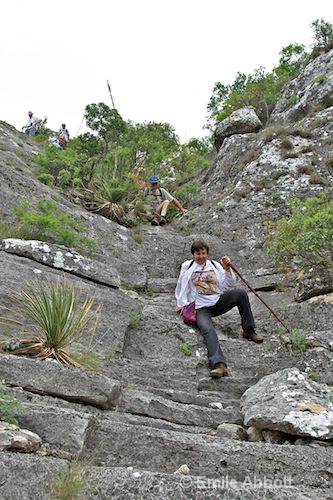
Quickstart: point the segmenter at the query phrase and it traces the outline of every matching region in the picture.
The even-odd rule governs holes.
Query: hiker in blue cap
[[[159,180],[159,176],[154,175],[149,177],[149,181],[150,187],[145,188],[144,195],[145,198],[148,198],[148,203],[154,210],[154,216],[151,222],[152,225],[162,225],[166,224],[166,218],[168,207],[171,201],[182,213],[186,214],[188,210],[182,206],[183,205],[166,190],[158,186]]]

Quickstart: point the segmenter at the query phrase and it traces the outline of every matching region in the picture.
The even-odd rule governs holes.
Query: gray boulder
[[[42,441],[40,437],[36,434],[30,431],[25,429],[21,429],[15,425],[9,424],[4,422],[0,422],[0,451],[7,450],[19,452],[24,452],[28,453],[35,452],[40,448]]]
[[[242,396],[241,403],[245,425],[252,426],[257,428],[278,431],[297,436],[306,436],[328,440],[333,438],[333,390],[328,386],[314,382],[304,373],[295,368],[287,368],[262,378],[258,383],[247,390]]]
[[[215,132],[215,140],[214,144],[217,150],[219,150],[225,138],[238,134],[244,134],[259,131],[263,126],[260,120],[252,107],[246,107],[235,111],[227,118],[221,121],[217,126]]]

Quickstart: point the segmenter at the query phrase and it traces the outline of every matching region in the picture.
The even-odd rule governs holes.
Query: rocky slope
[[[210,167],[202,177],[201,191],[188,215],[165,227],[142,226],[140,241],[132,229],[122,227],[100,216],[89,213],[35,179],[34,155],[39,146],[7,124],[0,122],[0,163],[1,221],[14,222],[13,207],[25,199],[54,199],[64,211],[85,221],[97,245],[89,257],[80,256],[71,249],[43,243],[3,239],[0,246],[0,305],[12,307],[13,295],[29,283],[54,281],[63,275],[86,295],[92,296],[101,309],[94,339],[84,339],[82,348],[92,346],[104,361],[100,372],[87,372],[55,362],[15,356],[8,351],[0,355],[0,379],[9,385],[8,392],[22,402],[24,411],[16,416],[22,430],[0,425],[0,499],[52,499],[52,486],[61,474],[72,469],[77,456],[85,472],[84,495],[87,499],[174,498],[185,499],[232,498],[327,499],[333,497],[332,293],[320,294],[320,286],[312,299],[295,302],[296,283],[291,288],[263,251],[264,221],[288,212],[286,201],[290,196],[308,196],[332,188],[333,127],[332,86],[332,51],[314,60],[285,91],[276,107],[271,124],[263,130],[232,135],[223,139]],[[238,313],[233,311],[217,319],[221,343],[230,367],[230,377],[217,381],[210,380],[202,338],[195,330],[184,325],[174,311],[174,290],[180,263],[188,257],[190,244],[198,236],[208,240],[213,258],[228,254],[239,269],[291,328],[299,328],[307,339],[308,350],[302,351],[284,345],[275,319],[251,293],[250,298],[259,329],[266,337],[264,345],[254,345],[240,338]],[[16,328],[1,323],[0,334],[17,337]],[[318,85],[312,82],[319,73],[328,77]],[[291,90],[300,100],[289,108]],[[137,325],[131,321],[135,312],[141,315]],[[303,112],[296,111],[301,101]]]

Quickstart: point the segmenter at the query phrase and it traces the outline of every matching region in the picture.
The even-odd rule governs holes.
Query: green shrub
[[[313,84],[319,84],[324,83],[327,79],[328,78],[327,75],[323,74],[318,74],[320,75],[315,75],[317,76],[313,78],[312,83]]]
[[[36,156],[36,160],[39,166],[39,176],[43,174],[52,175],[55,180],[54,183],[58,185],[65,186],[65,185],[72,186],[73,182],[72,181],[74,177],[76,177],[81,168],[82,158],[75,150],[70,147],[63,151],[59,151],[53,146],[49,146],[44,154],[40,154]],[[63,172],[67,172],[65,176],[64,176]]]
[[[328,267],[332,266],[333,249],[332,245],[333,237],[333,201],[326,192],[320,195],[306,200],[291,199],[291,215],[283,217],[277,221],[273,222],[271,221],[266,223],[267,232],[265,240],[265,248],[268,254],[274,258],[276,263],[282,267],[292,268],[292,261],[293,257],[299,257],[302,268],[308,268],[312,266],[317,266]]]
[[[289,97],[287,101],[288,106],[291,107],[295,105],[295,103],[296,105],[299,99],[297,95],[293,95]]]
[[[190,347],[188,343],[186,342],[183,343],[182,342],[180,346],[182,350],[185,355],[190,356],[192,355],[192,352]]]
[[[46,173],[42,173],[37,176],[37,180],[38,180],[44,184],[49,186],[53,186],[54,184],[55,179],[53,175]]]
[[[23,408],[22,404],[12,396],[5,393],[6,386],[0,383],[0,421],[6,422],[10,424],[18,425],[18,420],[13,416],[23,412]]]
[[[299,350],[303,352],[305,352],[309,347],[309,342],[305,334],[304,334],[298,329],[296,328],[291,330],[290,335],[290,347],[294,350]]]
[[[183,206],[188,206],[192,201],[196,195],[199,191],[199,188],[196,182],[192,181],[190,181],[181,186],[176,190],[175,190],[173,194],[175,198],[179,199]]]
[[[58,177],[58,181],[60,186],[64,187],[71,184],[71,182],[72,176],[70,171],[63,169],[62,168],[59,172]]]
[[[314,381],[317,382],[319,382],[319,378],[320,378],[318,373],[316,372],[312,372],[309,374],[309,378]]]
[[[49,200],[41,200],[37,202],[37,206],[35,210],[31,209],[29,204],[15,208],[15,212],[19,220],[18,237],[25,239],[34,239],[42,241],[47,241],[58,244],[76,248],[83,250],[88,248],[92,248],[96,243],[81,234],[86,230],[87,226],[83,223],[61,211],[57,204],[53,201]]]

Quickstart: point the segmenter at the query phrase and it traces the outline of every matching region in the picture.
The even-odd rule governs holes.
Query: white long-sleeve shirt
[[[26,128],[30,128],[35,125],[36,125],[36,123],[40,121],[40,119],[33,115],[30,117],[29,118],[27,122],[26,127]]]
[[[175,292],[177,306],[181,307],[195,301],[196,310],[202,307],[209,307],[215,305],[219,299],[220,295],[235,284],[236,280],[234,273],[230,270],[230,272],[225,271],[220,263],[214,261],[215,267],[210,260],[207,260],[204,268],[195,262],[190,266],[192,260],[187,260],[182,265]],[[208,294],[204,293],[200,293],[200,288],[195,283],[203,272],[214,272],[216,276],[216,284],[213,289]]]

